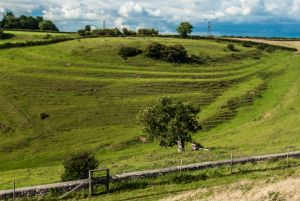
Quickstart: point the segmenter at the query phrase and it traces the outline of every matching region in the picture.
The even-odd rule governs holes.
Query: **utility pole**
[[[211,21],[209,19],[208,23],[208,27],[207,36],[211,36],[211,29],[212,31]]]
[[[106,22],[104,18],[103,23],[103,29],[106,29]]]

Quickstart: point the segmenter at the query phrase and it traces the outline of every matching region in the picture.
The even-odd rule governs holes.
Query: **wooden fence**
[[[254,162],[273,160],[289,158],[300,158],[300,151],[292,152],[275,154],[256,156],[234,159],[217,161],[194,164],[158,169],[143,171],[134,172],[121,174],[107,177],[111,183],[135,179],[144,178],[153,178],[162,175],[176,172],[187,171],[193,171],[206,169],[216,167],[238,164],[242,164]],[[75,188],[77,190],[90,188],[91,181],[87,180],[80,180],[78,181],[74,181],[66,182],[44,185],[29,187],[13,189],[9,190],[4,190],[0,191],[0,200],[7,200],[13,197],[23,197],[42,196],[52,191],[59,193],[66,193],[73,190]],[[96,178],[93,182],[94,184],[106,182],[108,181],[103,178]]]

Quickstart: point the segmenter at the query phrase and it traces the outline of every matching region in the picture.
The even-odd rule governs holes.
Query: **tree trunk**
[[[183,139],[179,139],[177,142],[178,148],[178,152],[181,153],[185,151],[185,144]]]

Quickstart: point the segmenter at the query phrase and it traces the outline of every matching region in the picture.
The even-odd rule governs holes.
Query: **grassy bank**
[[[82,149],[89,149],[95,152],[101,167],[110,167],[113,174],[138,170],[167,167],[179,164],[181,160],[186,164],[219,159],[229,159],[231,152],[236,157],[281,152],[300,149],[299,134],[300,127],[298,123],[299,119],[299,57],[291,52],[277,50],[272,53],[258,50],[254,47],[247,48],[236,43],[237,52],[231,52],[226,48],[229,43],[200,40],[189,40],[161,38],[95,38],[75,40],[52,45],[2,50],[0,52],[0,97],[1,101],[0,112],[0,189],[9,188],[12,178],[21,179],[20,186],[32,185],[60,181],[62,158],[71,151]],[[195,139],[211,150],[207,152],[193,152],[189,150],[180,156],[174,148],[167,149],[159,147],[156,143],[142,143],[138,137],[142,135],[141,128],[136,125],[136,116],[139,110],[154,103],[162,96],[172,96],[181,100],[190,101],[201,108],[199,119],[205,129],[195,135]],[[117,55],[118,49],[125,45],[135,46],[143,50],[154,40],[167,45],[180,44],[185,46],[190,54],[194,54],[207,59],[204,64],[186,64],[178,65],[149,59],[142,55],[124,60]],[[42,112],[48,114],[49,118],[42,120],[40,116]]]

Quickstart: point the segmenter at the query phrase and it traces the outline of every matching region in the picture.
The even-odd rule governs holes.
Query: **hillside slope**
[[[160,38],[96,38],[76,40],[53,45],[2,50],[0,52],[0,101],[0,172],[0,188],[9,188],[12,178],[16,177],[20,178],[19,186],[59,181],[62,169],[61,164],[62,158],[71,151],[89,149],[94,151],[102,166],[106,166],[112,169],[112,174],[135,170],[157,168],[178,165],[182,159],[184,164],[227,158],[233,153],[235,157],[286,151],[300,149],[299,133],[300,129],[299,120],[299,68],[300,58],[292,52],[277,50],[272,53],[258,50],[254,47],[248,48],[236,44],[237,52],[226,50],[227,43],[202,40],[188,40]],[[201,108],[199,119],[203,126],[204,130],[195,135],[195,139],[211,150],[207,152],[193,152],[189,150],[185,154],[178,155],[175,149],[163,149],[155,143],[143,143],[138,139],[142,135],[141,128],[136,125],[136,116],[140,110],[154,103],[162,96],[171,96],[181,100],[190,101]],[[182,44],[187,48],[188,52],[206,58],[206,64],[192,64],[177,65],[149,59],[142,55],[124,60],[117,55],[118,49],[124,45],[136,46],[144,50],[153,40],[166,44]],[[45,119],[40,118],[43,113],[49,116]]]

